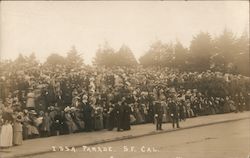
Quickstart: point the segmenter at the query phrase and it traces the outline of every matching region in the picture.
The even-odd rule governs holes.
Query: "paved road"
[[[74,153],[74,148],[69,149],[72,151],[63,151],[28,157],[31,158],[66,158],[70,157],[79,158],[250,158],[250,124],[249,119],[246,120],[236,121],[227,123],[189,129],[167,133],[133,139],[125,140],[124,141],[108,143],[94,146],[96,148],[89,149],[92,147],[77,148]],[[56,147],[56,150],[59,150],[59,147]]]

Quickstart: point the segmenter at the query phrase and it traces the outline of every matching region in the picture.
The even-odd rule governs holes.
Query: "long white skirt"
[[[7,125],[3,125],[1,129],[0,138],[0,146],[3,147],[8,147],[12,146],[13,138],[13,129],[11,124],[5,124]]]

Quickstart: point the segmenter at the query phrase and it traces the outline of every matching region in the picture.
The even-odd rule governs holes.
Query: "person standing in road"
[[[162,130],[162,126],[163,112],[164,112],[163,108],[161,104],[161,102],[156,101],[154,105],[154,113],[156,128],[156,130]]]
[[[175,127],[175,123],[178,129],[179,127],[180,129],[179,125],[179,107],[176,102],[173,98],[171,98],[169,104],[170,115],[172,119],[172,125],[174,129]]]

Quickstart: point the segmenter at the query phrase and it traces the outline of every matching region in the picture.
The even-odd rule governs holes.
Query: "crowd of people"
[[[65,66],[50,66],[38,64],[26,63],[20,66],[7,61],[7,63],[1,63],[0,96],[0,147],[8,147],[14,145],[21,145],[23,140],[44,137],[54,136],[79,132],[89,132],[102,129],[122,131],[130,130],[130,125],[148,123],[156,123],[156,130],[162,130],[161,123],[173,122],[173,127],[179,128],[179,121],[183,121],[187,118],[233,112],[241,112],[245,110],[250,110],[250,78],[245,76],[225,73],[208,71],[204,72],[183,72],[173,69],[166,68],[118,67],[107,68],[90,66],[70,68]]]

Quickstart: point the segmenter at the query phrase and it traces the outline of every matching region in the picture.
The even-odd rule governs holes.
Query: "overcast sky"
[[[166,42],[173,42],[177,39],[182,42],[185,46],[189,46],[192,37],[201,31],[206,31],[213,35],[218,35],[226,27],[239,35],[245,30],[249,30],[249,1],[207,1],[203,2],[199,1],[180,1],[176,2],[172,1],[139,1],[135,2],[129,1],[120,1],[116,2],[112,1],[107,2],[101,1],[88,1],[84,2],[76,1],[71,2],[67,1],[20,1],[1,1],[1,20],[0,37],[1,35],[0,45],[1,59],[15,59],[19,53],[27,55],[34,51],[38,59],[45,62],[47,56],[51,53],[58,53],[64,56],[73,44],[79,52],[82,53],[87,64],[91,63],[93,57],[99,45],[107,41],[113,48],[118,49],[123,43],[128,45],[134,53],[137,59],[144,54],[152,42],[159,40]]]

